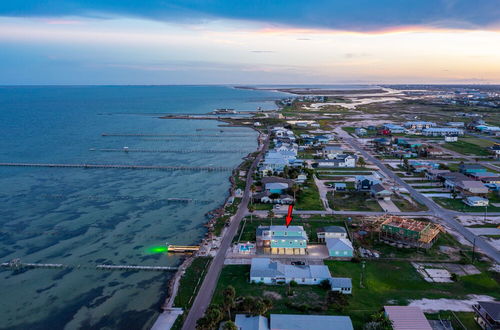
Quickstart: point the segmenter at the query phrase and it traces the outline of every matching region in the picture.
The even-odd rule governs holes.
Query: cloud
[[[255,53],[274,53],[274,51],[268,50],[250,50],[250,52]]]
[[[67,16],[100,17],[137,17],[170,22],[203,22],[210,20],[226,19],[251,21],[280,26],[314,28],[365,32],[389,29],[404,26],[422,26],[446,29],[491,29],[496,30],[500,28],[500,7],[497,0],[426,0],[412,1],[390,0],[312,0],[308,1],[298,0],[256,0],[250,1],[216,0],[211,1],[199,0],[155,0],[133,1],[99,0],[54,0],[50,1],[28,0],[0,1],[0,16],[8,16],[63,17]]]

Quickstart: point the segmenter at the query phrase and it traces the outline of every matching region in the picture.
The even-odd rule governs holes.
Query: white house
[[[347,238],[347,233],[345,228],[341,226],[327,226],[325,227],[319,228],[317,231],[317,236],[319,241],[322,242],[329,238]]]
[[[341,168],[343,167],[348,168],[352,168],[356,167],[356,163],[357,157],[352,155],[345,154],[337,156],[338,157],[334,159],[330,159],[318,160],[318,167],[323,168]]]
[[[464,130],[462,129],[457,128],[453,127],[430,127],[432,128],[427,128],[422,130],[422,134],[426,136],[444,136],[448,135],[455,136],[460,136],[464,134]]]
[[[322,156],[329,159],[334,159],[343,154],[343,152],[344,152],[342,148],[338,146],[326,145],[328,146],[323,147],[322,152]]]
[[[318,285],[324,280],[329,280],[331,277],[328,267],[324,265],[315,265],[299,266],[283,264],[278,261],[273,261],[269,258],[253,258],[251,263],[250,278],[250,282],[269,284],[289,283],[292,281],[305,285]]]
[[[332,291],[337,291],[346,294],[352,294],[352,283],[350,278],[333,278],[330,273],[328,267],[324,265],[308,265],[300,266],[283,264],[279,261],[274,261],[269,258],[253,258],[251,263],[250,276],[250,282],[255,283],[262,283],[271,285],[289,283],[293,281],[300,285],[317,285],[326,280],[330,283]]]
[[[457,142],[458,140],[458,136],[448,136],[448,135],[444,137],[444,141],[447,142]]]
[[[432,122],[420,121],[412,121],[404,123],[404,127],[412,129],[420,130],[428,128],[437,126],[436,123]]]
[[[474,196],[471,196],[464,198],[463,201],[466,205],[473,207],[484,207],[489,205],[489,200],[485,198]]]

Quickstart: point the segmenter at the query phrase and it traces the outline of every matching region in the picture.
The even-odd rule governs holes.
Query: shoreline
[[[202,225],[208,229],[204,236],[199,243],[200,247],[206,246],[210,246],[211,242],[216,238],[221,238],[225,235],[226,227],[223,228],[219,236],[213,235],[214,229],[214,225],[219,217],[223,215],[224,209],[230,199],[233,195],[237,187],[236,181],[234,179],[234,175],[239,173],[246,162],[251,159],[253,154],[260,151],[263,145],[261,137],[263,133],[258,129],[252,126],[239,125],[227,120],[235,118],[172,118],[169,116],[163,116],[158,119],[187,119],[210,120],[215,120],[227,124],[223,127],[242,127],[254,130],[258,133],[257,140],[257,149],[244,156],[242,161],[231,173],[228,179],[230,183],[228,190],[229,194],[224,200],[221,205],[206,213],[205,217],[210,218]],[[191,264],[196,257],[210,257],[211,248],[207,251],[207,255],[199,255],[195,253],[186,257],[179,266],[179,268],[168,282],[166,286],[167,290],[167,295],[160,307],[161,311],[150,329],[155,330],[163,329],[160,324],[165,322],[165,318],[171,313],[176,314],[175,318],[172,324],[173,325],[178,318],[184,314],[187,310],[183,310],[182,307],[174,307],[175,300],[180,286],[180,281],[186,270]]]

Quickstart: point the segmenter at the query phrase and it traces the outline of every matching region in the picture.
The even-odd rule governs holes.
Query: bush
[[[290,287],[297,287],[298,285],[299,284],[295,281],[293,280],[289,282]]]

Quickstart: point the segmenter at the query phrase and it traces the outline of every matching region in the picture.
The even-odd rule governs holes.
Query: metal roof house
[[[292,281],[305,285],[318,285],[324,280],[329,280],[331,277],[328,267],[324,265],[312,265],[302,266],[282,264],[280,261],[273,261],[269,258],[253,258],[252,260],[250,274],[250,282],[269,284],[289,283]]]
[[[353,326],[351,320],[348,316],[335,316],[313,315],[278,314],[270,314],[270,326],[268,326],[269,321],[266,317],[258,316],[249,316],[237,313],[235,321],[238,330],[314,330],[318,329],[325,330],[353,330]]]
[[[317,330],[315,329],[323,330],[352,330],[353,326],[351,320],[348,316],[336,316],[314,315],[302,315],[280,314],[270,314],[270,330]]]
[[[262,316],[254,316],[242,314],[236,314],[235,319],[235,323],[237,326],[238,330],[269,330],[268,320],[266,317]]]
[[[384,306],[385,313],[388,318],[392,321],[392,326],[394,330],[432,330],[432,328],[421,309],[419,307],[405,306]]]
[[[274,226],[259,226],[257,229],[257,246],[263,248],[263,252],[274,254],[299,254],[301,255],[306,254],[308,239],[307,235],[302,226],[291,226],[278,225]]]
[[[345,228],[341,226],[325,226],[327,227],[322,227],[317,230],[317,236],[319,241],[322,242],[329,238],[347,238],[347,233]]]
[[[475,314],[474,318],[481,327],[486,330],[495,330],[500,329],[500,302],[494,302],[480,301],[475,305],[473,305],[473,309]]]
[[[329,254],[330,257],[335,258],[349,258],[349,259],[353,257],[353,252],[354,250],[351,242],[346,238],[327,238],[325,239]]]

